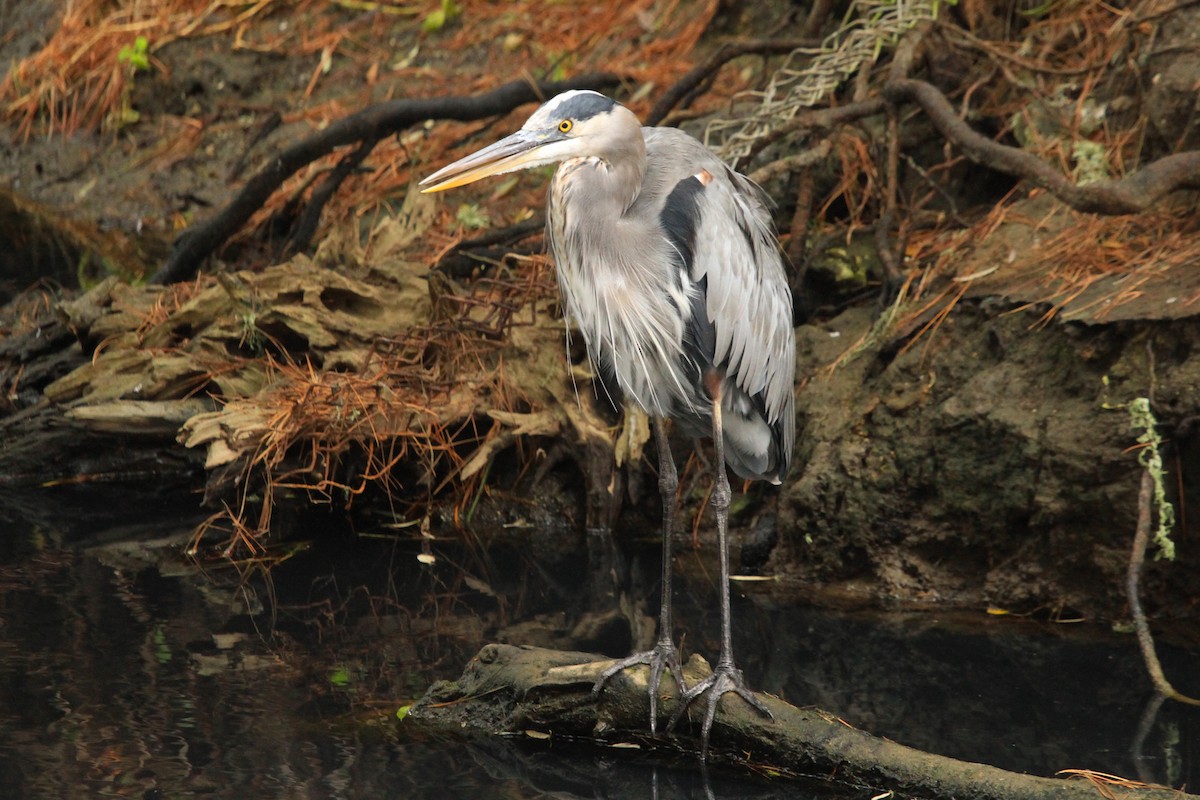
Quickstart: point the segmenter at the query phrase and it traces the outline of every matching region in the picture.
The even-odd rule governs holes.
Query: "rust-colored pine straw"
[[[717,0],[647,0],[586,6],[528,0],[500,4],[463,2],[462,15],[434,34],[420,34],[420,19],[428,9],[399,1],[373,4],[322,3],[315,0],[69,0],[42,49],[12,67],[0,87],[0,110],[14,122],[18,138],[111,130],[128,123],[133,82],[162,80],[161,74],[137,75],[119,53],[145,36],[154,73],[168,69],[159,56],[167,45],[185,38],[223,35],[213,46],[217,52],[256,51],[287,58],[304,57],[312,74],[293,102],[280,94],[285,124],[300,122],[318,128],[376,101],[390,99],[418,84],[422,95],[463,94],[490,89],[519,75],[549,79],[597,69],[616,72],[649,86],[667,87],[693,66],[693,53],[717,10]],[[491,123],[445,124],[379,143],[360,171],[348,178],[326,205],[317,238],[324,238],[335,226],[378,214],[383,203],[402,194],[436,162],[449,160],[484,143],[481,137],[516,127],[528,109],[521,109],[509,119]],[[347,150],[343,149],[311,164],[288,179],[233,239],[238,241],[254,235],[292,203],[305,200]],[[526,214],[541,203],[539,182],[525,180],[506,198],[493,197],[489,208],[494,224]],[[362,78],[362,92],[315,95],[335,60]],[[207,121],[182,120],[188,135],[167,137],[171,151],[154,154],[175,161],[204,141]],[[652,94],[644,94],[631,101],[636,112],[645,113]],[[443,64],[443,52],[471,54]],[[453,205],[442,204],[441,213],[453,216]],[[399,39],[403,53],[385,43]],[[340,87],[355,86],[342,75]]]
[[[233,402],[265,411],[264,431],[252,456],[243,463],[238,499],[197,530],[196,542],[221,531],[225,534],[224,555],[240,554],[254,556],[264,551],[259,539],[269,531],[278,492],[295,491],[306,494],[310,502],[350,504],[373,485],[391,496],[404,488],[395,483],[394,468],[402,462],[420,462],[428,474],[447,473],[462,463],[458,450],[476,439],[469,421],[446,419],[450,398],[449,385],[425,381],[416,389],[412,380],[396,380],[396,375],[412,368],[382,357],[372,368],[356,374],[317,369],[309,363],[299,364],[266,357],[273,380],[271,386],[254,397]],[[346,457],[353,452],[357,468],[352,472],[346,468]],[[252,496],[261,498],[255,511]]]
[[[117,127],[122,123],[115,115],[127,99],[134,68],[119,58],[122,49],[133,46],[138,37],[146,37],[150,53],[181,37],[215,34],[246,23],[278,0],[241,1],[225,0],[71,0],[65,4],[57,27],[43,48],[11,68],[0,88],[0,100],[6,116],[16,121],[19,136],[23,141],[33,135],[39,119],[44,121],[46,135],[68,134],[81,130],[99,130]]]
[[[591,70],[607,70],[632,77],[639,82],[653,81],[663,88],[692,67],[692,54],[717,9],[717,0],[634,0],[618,3],[545,2],[541,0],[521,0],[489,7],[471,5],[464,10],[464,26],[443,46],[458,51],[492,42],[503,42],[502,48],[490,48],[485,66],[471,89],[480,90],[497,84],[496,75],[511,79],[514,61],[568,74]]]
[[[1077,314],[1095,309],[1100,319],[1136,296],[1146,281],[1162,273],[1200,264],[1200,220],[1191,208],[1119,217],[1104,217],[1068,211],[1069,219],[1059,232],[1036,244],[1026,256],[1034,285],[1043,293],[1025,307],[1046,304],[1048,308],[1039,320],[1039,325],[1048,323],[1069,306]],[[1111,290],[1081,305],[1074,301],[1096,281],[1114,276],[1122,278]],[[1188,306],[1200,299],[1194,295],[1177,300]]]
[[[392,0],[361,6],[346,2],[325,3],[320,0],[68,0],[43,48],[12,67],[0,87],[0,110],[16,123],[18,135],[24,141],[36,132],[64,136],[80,130],[110,130],[126,123],[119,112],[128,102],[132,82],[138,78],[132,65],[121,60],[120,53],[144,36],[153,70],[166,70],[165,64],[154,55],[177,40],[223,35],[228,39],[221,46],[232,52],[251,51],[290,57],[316,55],[303,98],[309,98],[321,77],[329,72],[334,54],[351,60],[363,71],[367,86],[377,83],[382,65],[390,60],[387,25],[399,17],[416,26],[424,9]],[[320,116],[325,119],[347,113],[344,101],[332,101]],[[351,104],[356,107],[371,100],[366,96]],[[290,25],[279,24],[285,16]]]
[[[442,40],[426,42],[422,47],[457,52],[480,52],[485,64],[471,71],[471,78],[418,65],[401,67],[393,73],[397,80],[420,80],[423,95],[458,94],[486,91],[519,75],[535,78],[592,71],[611,71],[657,87],[667,87],[693,66],[693,54],[717,9],[716,0],[642,0],[612,4],[547,3],[537,0],[494,5],[465,5],[461,25]],[[498,122],[443,124],[423,134],[379,142],[359,174],[350,177],[329,204],[319,236],[328,231],[329,221],[372,214],[386,198],[397,196],[432,169],[430,159],[448,162],[519,126],[529,112],[527,107]],[[351,147],[314,162],[289,179],[254,216],[246,231],[254,231],[296,198],[305,196]],[[303,120],[316,128],[357,109],[343,98],[336,98],[283,115],[285,123]],[[540,202],[540,193],[525,189],[510,199],[517,209]],[[649,109],[650,96],[633,99],[630,108],[642,115]]]
[[[1040,313],[1030,327],[1045,326],[1065,313],[1103,320],[1128,303],[1141,298],[1148,284],[1200,265],[1200,219],[1192,205],[1183,202],[1161,210],[1136,215],[1105,216],[1079,212],[1053,205],[1041,218],[1031,218],[1024,209],[1028,204],[1002,202],[972,227],[960,230],[937,229],[914,233],[909,242],[908,260],[914,265],[924,265],[893,330],[917,338],[933,330],[957,302],[969,294],[998,294],[1018,301],[1011,314],[1035,310]],[[1186,290],[1169,301],[1184,309],[1200,302],[1200,290]],[[1026,233],[1006,240],[1005,229],[1017,225]],[[983,251],[990,251],[991,263],[979,256]]]
[[[998,67],[1013,84],[1027,84],[1015,79],[1029,72],[1045,76],[1071,78],[1107,70],[1117,55],[1124,56],[1133,34],[1147,31],[1137,20],[1157,6],[1169,5],[1172,0],[1154,0],[1135,4],[1130,9],[1103,2],[1080,2],[1056,4],[1045,8],[1045,13],[1024,18],[1028,23],[1019,39],[1001,40],[983,40],[945,21],[941,27],[947,34],[995,57]],[[973,30],[977,27],[968,20],[968,27]]]
[[[834,154],[839,164],[837,183],[829,193],[816,213],[817,218],[824,218],[829,214],[831,206],[840,201],[846,207],[846,215],[850,222],[847,239],[853,234],[853,230],[864,225],[868,210],[881,194],[879,167],[870,151],[871,145],[861,136],[848,132],[840,132],[834,136]]]
[[[395,500],[405,491],[411,499],[414,487],[398,485],[395,468],[401,463],[420,466],[428,496],[410,502],[425,503],[463,467],[464,461],[488,435],[475,423],[479,402],[504,413],[528,409],[528,399],[506,380],[500,350],[514,327],[537,324],[537,305],[554,291],[547,258],[526,258],[504,277],[480,278],[465,287],[450,287],[431,273],[434,308],[431,320],[380,344],[367,367],[356,373],[325,369],[268,354],[263,358],[269,373],[268,387],[254,396],[229,401],[260,413],[262,434],[241,469],[238,500],[208,520],[196,533],[195,546],[205,537],[224,536],[223,554],[266,557],[260,538],[269,531],[278,492],[302,492],[313,502],[350,504],[372,486]],[[485,473],[453,485],[461,507],[481,490]],[[355,471],[346,467],[349,454],[354,454]]]
[[[311,364],[281,363],[270,357],[266,362],[274,374],[273,386],[255,400],[273,411],[267,422],[267,432],[245,469],[260,472],[274,489],[297,489],[325,502],[332,502],[335,492],[341,492],[348,499],[361,494],[371,482],[382,481],[388,489],[392,467],[410,455],[410,444],[416,444],[420,455],[433,469],[443,453],[454,453],[433,406],[447,402],[448,389],[427,384],[418,402],[412,393],[396,393],[389,384],[389,369],[385,364],[360,374],[315,370]],[[348,483],[338,475],[341,458],[353,444],[362,448],[366,467]]]
[[[114,300],[114,309],[140,316],[142,321],[135,332],[140,336],[165,322],[189,300],[199,293],[202,287],[202,280],[198,277],[196,280],[174,284],[164,287],[156,296],[151,306],[147,309],[130,304],[126,305],[119,300]]]
[[[1148,31],[1148,24],[1144,20],[1175,4],[1175,0],[1152,0],[1133,4],[1128,9],[1106,2],[1077,2],[1046,5],[1043,14],[1027,16],[1028,25],[1019,41],[983,41],[948,22],[943,22],[940,28],[954,38],[964,38],[972,45],[997,57],[1000,67],[1012,80],[1019,73],[1029,72],[1070,77],[1107,70],[1116,56],[1125,57],[1132,33]],[[967,13],[968,28],[975,29],[976,16]]]
[[[1116,800],[1116,796],[1111,787],[1139,790],[1151,789],[1172,791],[1172,787],[1129,779],[1119,776],[1094,770],[1080,769],[1064,769],[1055,774],[1072,779],[1089,781],[1101,796],[1110,800]]]
[[[977,83],[966,92],[973,115],[1000,120],[1019,120],[1025,148],[1057,163],[1066,173],[1074,169],[1074,143],[1091,140],[1103,145],[1108,170],[1119,177],[1134,166],[1126,161],[1136,158],[1147,119],[1142,115],[1130,120],[1128,129],[1116,130],[1109,119],[1097,119],[1090,113],[1094,95],[1102,98],[1096,107],[1105,108],[1107,99],[1129,93],[1128,73],[1114,64],[1131,64],[1147,57],[1142,48],[1154,45],[1152,18],[1174,4],[1173,0],[1147,0],[1125,8],[1102,2],[1059,3],[1046,6],[1044,14],[1031,17],[1022,35],[1005,40],[985,40],[945,19],[939,29],[949,40],[969,50],[984,53],[1003,79],[990,88]],[[968,28],[974,28],[974,15],[967,13]]]

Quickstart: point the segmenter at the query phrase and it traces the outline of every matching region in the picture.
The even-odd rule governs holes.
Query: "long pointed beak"
[[[420,182],[423,193],[437,192],[465,185],[487,177],[547,163],[538,149],[556,140],[541,134],[520,130],[515,133],[439,170]]]

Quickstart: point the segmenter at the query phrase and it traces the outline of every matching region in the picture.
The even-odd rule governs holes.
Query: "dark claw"
[[[741,670],[731,663],[725,664],[719,663],[714,672],[684,691],[680,698],[679,705],[666,730],[672,732],[694,699],[708,691],[709,694],[702,726],[701,748],[700,757],[702,761],[706,760],[710,733],[720,698],[728,693],[735,693],[748,704],[769,719],[774,720],[773,715],[766,705],[746,687]]]
[[[615,662],[603,671],[593,686],[592,696],[597,698],[605,683],[619,672],[635,665],[645,664],[650,667],[648,690],[650,705],[650,728],[652,736],[656,734],[658,703],[658,691],[665,668],[669,669],[682,694],[686,689],[677,649],[669,639],[660,639],[652,650],[634,654]]]

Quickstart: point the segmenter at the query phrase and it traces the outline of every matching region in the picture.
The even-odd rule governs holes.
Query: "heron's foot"
[[[682,694],[686,689],[677,649],[670,639],[660,639],[653,649],[631,655],[615,662],[603,671],[593,686],[592,693],[593,697],[598,697],[605,683],[619,672],[636,665],[644,664],[649,666],[648,692],[650,705],[650,730],[652,735],[656,734],[658,714],[658,692],[665,669],[669,670]]]
[[[685,690],[681,696],[679,705],[666,730],[672,731],[694,700],[704,694],[708,694],[705,712],[702,725],[701,748],[701,760],[706,760],[710,731],[714,721],[720,699],[726,694],[733,693],[737,695],[749,705],[769,719],[774,720],[772,712],[746,685],[741,671],[731,662],[726,662],[722,659],[712,673]]]

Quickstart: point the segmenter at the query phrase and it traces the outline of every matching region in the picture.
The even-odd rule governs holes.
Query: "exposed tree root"
[[[799,48],[818,45],[819,41],[773,40],[725,43],[703,63],[693,68],[668,89],[658,100],[644,121],[644,125],[653,126],[660,124],[672,110],[713,76],[718,69],[733,59],[749,54],[772,55],[785,55]]]
[[[917,102],[945,139],[960,148],[971,160],[1000,172],[1018,177],[1050,192],[1058,199],[1077,210],[1111,215],[1132,214],[1149,210],[1170,193],[1183,189],[1200,189],[1200,151],[1190,151],[1166,156],[1121,179],[1106,180],[1081,186],[1074,183],[1060,172],[1028,151],[1000,144],[976,132],[960,119],[945,95],[930,83],[906,78],[888,80],[881,91],[891,103]]]

